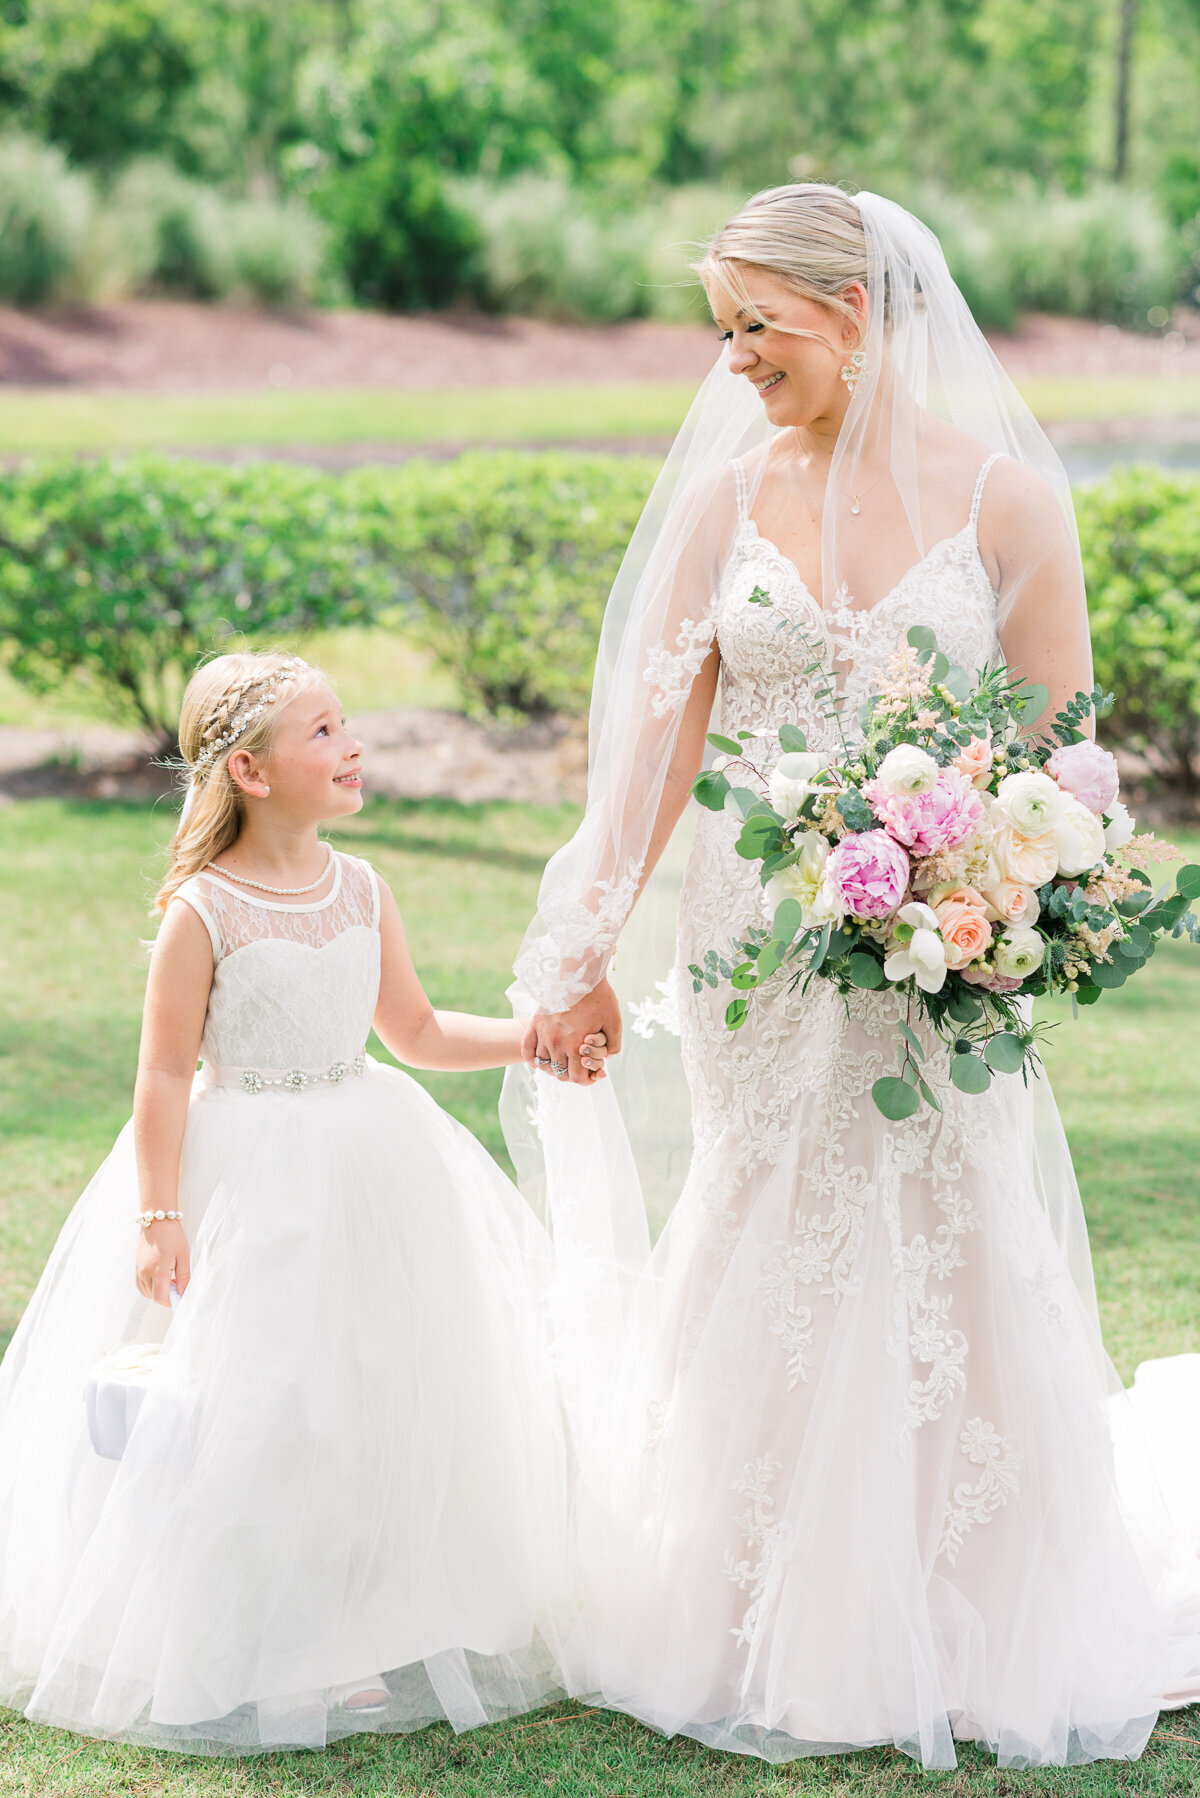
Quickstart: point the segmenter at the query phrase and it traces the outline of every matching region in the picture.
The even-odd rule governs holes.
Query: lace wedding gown
[[[601,1614],[592,1684],[603,1700],[662,1730],[772,1759],[891,1743],[936,1768],[954,1765],[953,1736],[980,1740],[1011,1765],[1139,1754],[1169,1682],[1200,1660],[1197,1636],[1169,1637],[1152,1590],[1155,1547],[1132,1539],[1114,1484],[1106,1383],[1083,1220],[1064,1139],[1045,1085],[1000,1076],[982,1097],[957,1092],[932,1054],[926,1073],[942,1107],[888,1123],[869,1098],[874,1079],[897,1070],[899,1000],[863,990],[845,1002],[826,982],[790,992],[783,970],[757,994],[745,1027],[727,1031],[724,989],[693,991],[686,966],[762,919],[757,867],[737,857],[727,817],[702,811],[680,899],[677,971],[682,1049],[692,1100],[695,1150],[685,1188],[654,1254],[650,1296],[633,1332],[618,1412],[637,1421],[626,1457],[615,1447],[604,1547],[594,1553]],[[813,642],[841,672],[849,721],[910,626],[933,626],[942,650],[969,670],[998,659],[996,600],[976,547],[979,503],[993,456],[981,471],[962,531],[940,542],[872,609],[821,611],[791,563],[755,530],[738,464],[739,533],[715,606],[723,733],[799,724],[812,748],[839,748],[809,674]]]
[[[367,864],[339,854],[327,897],[291,906],[250,898],[218,878],[196,877],[180,891],[209,926],[216,967],[182,1156],[179,1200],[191,1244],[193,1280],[171,1317],[137,1296],[133,1282],[138,1190],[130,1126],[71,1214],[0,1370],[0,1700],[38,1720],[93,1734],[216,1754],[322,1743],[352,1731],[411,1729],[438,1718],[464,1728],[544,1701],[558,1683],[545,1638],[563,1583],[563,1453],[556,1394],[541,1343],[538,1303],[545,1237],[483,1148],[408,1076],[364,1056],[379,986],[378,886]],[[100,1459],[90,1446],[83,1395],[89,1369],[116,1343],[164,1339],[157,1367],[121,1460]],[[391,1697],[381,1712],[339,1708],[334,1688],[384,1673]]]

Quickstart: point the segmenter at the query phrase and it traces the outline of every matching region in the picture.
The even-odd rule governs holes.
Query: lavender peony
[[[1117,761],[1111,753],[1089,739],[1059,746],[1045,763],[1046,772],[1090,811],[1096,814],[1110,814],[1117,795],[1119,782]]]

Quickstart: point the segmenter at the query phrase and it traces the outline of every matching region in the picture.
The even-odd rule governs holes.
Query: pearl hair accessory
[[[234,745],[250,724],[277,702],[279,686],[295,678],[298,673],[311,671],[310,665],[299,658],[294,658],[284,667],[264,676],[262,684],[266,690],[257,702],[243,710],[235,713],[222,734],[211,743],[206,745],[188,767],[193,780],[202,780],[210,772],[218,757]]]

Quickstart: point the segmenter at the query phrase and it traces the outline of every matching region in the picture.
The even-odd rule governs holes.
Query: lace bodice
[[[249,896],[226,880],[208,873],[189,879],[176,893],[196,911],[208,929],[214,955],[214,972],[201,1048],[205,1065],[281,1072],[298,1069],[320,1072],[339,1062],[351,1062],[363,1051],[377,1004],[380,968],[378,883],[371,867],[357,858],[335,853],[332,884],[326,897],[302,905]]]
[[[997,638],[997,598],[979,556],[977,519],[986,477],[997,457],[990,457],[980,471],[967,521],[960,532],[935,544],[878,604],[856,609],[844,592],[832,608],[819,606],[795,566],[759,530],[749,515],[745,475],[741,463],[735,463],[739,523],[736,541],[716,603],[716,636],[722,660],[722,728],[775,732],[783,721],[799,725],[813,748],[835,750],[840,742],[809,669],[818,660],[834,675],[844,698],[840,713],[848,736],[853,734],[859,708],[907,631],[917,624],[932,628],[944,653],[972,674],[1001,654]],[[756,589],[770,595],[770,605],[751,601]]]

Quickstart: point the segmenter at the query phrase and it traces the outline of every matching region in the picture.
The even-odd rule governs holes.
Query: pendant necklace
[[[861,501],[860,494],[856,492],[852,495],[851,515],[858,516],[861,512]],[[885,468],[870,484],[863,492],[868,495],[889,470]]]

